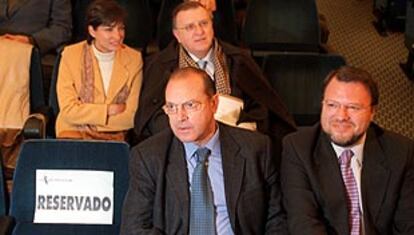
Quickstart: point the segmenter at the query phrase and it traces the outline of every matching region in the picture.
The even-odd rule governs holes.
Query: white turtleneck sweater
[[[113,52],[105,53],[101,52],[97,49],[93,43],[92,42],[92,46],[94,54],[98,62],[104,88],[105,94],[109,93],[108,92],[112,74],[113,64],[115,55],[115,51]]]

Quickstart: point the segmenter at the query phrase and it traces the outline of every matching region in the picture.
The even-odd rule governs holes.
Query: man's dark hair
[[[201,8],[205,9],[205,8],[201,3],[193,1],[184,1],[175,7],[172,12],[172,24],[173,28],[176,28],[176,18],[179,12],[188,10],[193,9]],[[211,16],[211,20],[212,18],[212,14],[210,14]]]
[[[379,101],[379,93],[378,88],[376,83],[370,74],[366,71],[362,69],[349,66],[343,66],[330,72],[325,79],[323,85],[323,94],[325,94],[326,88],[331,81],[335,78],[339,81],[349,83],[351,82],[360,83],[369,91],[371,98],[371,105],[374,106],[378,105]]]
[[[216,94],[216,90],[215,83],[205,71],[201,69],[193,67],[188,67],[184,68],[178,68],[174,70],[174,71],[170,76],[169,81],[182,78],[184,77],[193,76],[195,75],[201,77],[203,80],[205,91],[206,94],[210,97],[214,96]]]
[[[103,25],[107,26],[111,26],[118,23],[124,23],[127,15],[126,11],[114,0],[95,0],[88,6],[86,16],[86,27],[92,26],[96,30],[98,26]],[[94,38],[87,32],[87,41],[90,45]]]

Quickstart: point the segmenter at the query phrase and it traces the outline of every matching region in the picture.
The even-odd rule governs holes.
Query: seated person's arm
[[[289,231],[291,235],[300,235],[304,234],[311,235],[328,235],[320,214],[320,208],[318,208],[317,202],[308,179],[303,165],[296,155],[294,148],[290,142],[284,139],[283,149],[281,171],[281,180],[283,195],[283,204],[287,214]]]
[[[113,128],[116,130],[126,130],[134,127],[134,116],[136,112],[137,108],[139,104],[139,94],[141,89],[142,83],[142,70],[143,64],[140,57],[136,59],[140,62],[134,67],[137,68],[133,72],[131,83],[129,87],[130,91],[129,95],[125,104],[119,104],[116,106],[115,104],[109,105],[108,122],[107,124],[109,128]],[[112,116],[112,111],[118,111],[113,114]],[[123,107],[125,109],[122,111]]]
[[[31,36],[34,40],[35,43],[39,48],[42,54],[57,48],[64,43],[69,41],[71,39],[72,25],[71,4],[70,0],[52,0],[51,7],[48,25],[41,30],[32,34]]]

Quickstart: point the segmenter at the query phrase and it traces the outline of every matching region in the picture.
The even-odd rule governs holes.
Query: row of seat
[[[217,1],[217,9],[214,13],[214,25],[216,36],[228,42],[238,45],[240,41],[251,48],[267,48],[281,50],[295,50],[318,51],[321,43],[319,19],[315,0],[294,0],[290,1],[276,0],[251,0],[248,5],[242,31],[242,36],[239,38],[236,22],[234,5],[232,0],[226,0],[222,1]],[[172,33],[172,23],[171,14],[175,6],[179,4],[183,0],[163,0],[159,12],[157,22],[152,22],[153,17],[148,0],[117,0],[128,12],[128,16],[126,24],[126,36],[125,43],[133,47],[140,48],[145,52],[148,44],[152,39],[155,31],[159,49],[164,49],[173,38]],[[86,34],[85,29],[85,19],[86,9],[91,0],[72,0],[73,14],[73,38],[75,42],[85,39]]]

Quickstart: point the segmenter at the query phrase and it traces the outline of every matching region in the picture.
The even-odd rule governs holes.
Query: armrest
[[[24,139],[34,139],[45,138],[46,136],[46,125],[47,119],[46,115],[39,113],[34,113],[36,114],[31,114],[27,119],[23,127],[23,135]]]

